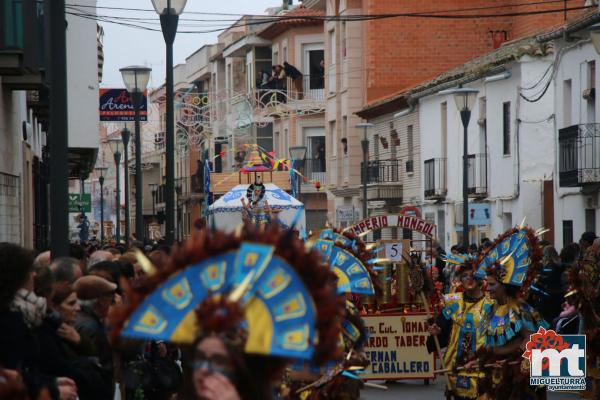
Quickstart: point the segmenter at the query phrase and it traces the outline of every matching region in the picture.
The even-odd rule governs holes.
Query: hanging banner
[[[363,350],[371,363],[360,376],[364,379],[379,380],[422,379],[433,379],[435,367],[434,354],[427,351],[426,342],[429,335],[427,328],[427,316],[423,314],[387,314],[383,315],[363,316],[369,335]]]
[[[105,122],[126,122],[135,120],[135,114],[134,107],[129,94],[126,89],[116,89],[100,89],[99,94],[99,107],[100,121]],[[143,96],[140,108],[140,121],[147,121],[148,108],[147,107],[147,90]]]
[[[385,228],[399,228],[411,230],[418,232],[428,237],[432,237],[435,231],[435,224],[424,220],[418,217],[409,215],[397,214],[399,215],[381,215],[367,218],[346,229],[351,231],[359,235],[369,231],[376,231]]]

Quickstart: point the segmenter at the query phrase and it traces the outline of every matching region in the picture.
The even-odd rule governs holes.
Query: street
[[[424,385],[422,380],[401,381],[384,383],[383,381],[374,381],[373,383],[388,385],[388,390],[373,389],[369,388],[362,391],[361,399],[368,400],[404,399],[417,400],[443,399],[444,382],[441,378],[436,380],[428,385]],[[548,393],[547,400],[569,400],[579,398],[576,395],[567,393]]]

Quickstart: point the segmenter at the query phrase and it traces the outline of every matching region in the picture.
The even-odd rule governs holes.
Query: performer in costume
[[[484,399],[528,400],[545,398],[545,389],[529,386],[529,364],[522,357],[525,350],[525,345],[530,339],[530,335],[538,331],[539,327],[547,328],[548,324],[542,318],[539,313],[523,300],[539,268],[542,255],[536,232],[527,227],[516,227],[499,236],[478,261],[477,277],[486,279],[488,292],[495,302],[486,319],[483,332],[486,336],[486,348],[478,353],[479,369],[486,372]]]
[[[275,225],[259,229],[247,223],[236,235],[202,229],[177,249],[163,268],[157,269],[136,290],[128,289],[128,301],[112,317],[114,339],[119,336],[153,340],[164,340],[189,346],[184,364],[184,374],[187,385],[181,399],[272,399],[275,385],[287,364],[294,359],[313,360],[319,365],[341,356],[337,346],[344,310],[343,299],[336,293],[335,276],[315,252],[309,252],[294,234]]]
[[[344,358],[328,368],[321,376],[312,368],[313,376],[306,375],[306,369],[300,372],[296,371],[291,372],[292,399],[302,399],[319,400],[330,399],[351,400],[360,398],[360,391],[363,386],[361,379],[353,372],[366,368],[370,363],[362,350],[367,334],[365,325],[356,306],[348,299],[353,295],[373,295],[377,292],[373,280],[377,275],[368,260],[375,258],[372,252],[367,251],[364,242],[355,236],[342,234],[330,229],[325,229],[319,232],[318,239],[314,240],[313,247],[320,251],[338,278],[338,292],[347,295],[345,319],[342,324],[342,339],[340,343],[344,351]]]
[[[481,327],[491,309],[493,302],[483,291],[483,280],[474,276],[474,264],[469,260],[464,259],[462,265],[455,265],[455,273],[461,284],[461,291],[445,295],[443,299],[443,307],[437,322],[432,324],[429,329],[431,335],[438,335],[442,347],[447,347],[444,356],[444,363],[446,368],[453,371],[448,374],[452,395],[457,399],[476,399],[480,394],[480,381],[483,377],[483,371],[459,369],[475,359],[476,352],[485,346],[485,337],[482,331]],[[431,336],[426,343],[430,353],[436,350]]]
[[[579,334],[586,334],[586,346],[588,386],[582,396],[591,399],[600,399],[600,240],[596,239],[592,245],[586,250],[582,260],[574,264],[570,269],[568,275],[570,288],[565,297],[568,302],[577,308],[579,315]]]
[[[254,223],[255,225],[266,224],[271,221],[271,210],[265,197],[266,192],[266,188],[259,176],[257,176],[255,182],[248,187],[246,195],[246,198],[242,197],[242,203],[243,207],[242,214],[244,220]]]

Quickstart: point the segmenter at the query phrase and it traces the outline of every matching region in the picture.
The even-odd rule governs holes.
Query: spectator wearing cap
[[[104,388],[106,391],[104,399],[112,399],[115,385],[114,380],[113,358],[112,351],[106,332],[104,321],[108,314],[108,310],[113,303],[117,285],[99,276],[88,275],[80,278],[74,284],[74,288],[77,296],[80,300],[81,309],[76,318],[75,327],[80,335],[90,342],[92,355],[92,360],[100,366],[105,382]]]
[[[581,236],[579,242],[581,250],[580,254],[583,256],[588,248],[592,245],[594,241],[597,237],[595,233],[591,232],[587,231],[589,232],[584,232]]]

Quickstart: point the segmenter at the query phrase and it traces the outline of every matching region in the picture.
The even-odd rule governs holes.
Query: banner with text
[[[100,121],[107,122],[123,122],[134,121],[135,113],[134,107],[129,94],[126,89],[114,89],[100,89],[99,96],[99,105]],[[148,108],[147,107],[147,92],[144,92],[140,107],[140,121],[147,121]]]
[[[399,379],[434,379],[434,353],[429,354],[426,345],[426,341],[429,335],[427,328],[427,316],[423,314],[407,314],[393,315],[384,315],[362,316],[369,333],[369,337],[364,347],[367,358],[371,361],[371,365],[367,367],[361,378],[370,379],[394,380]]]

